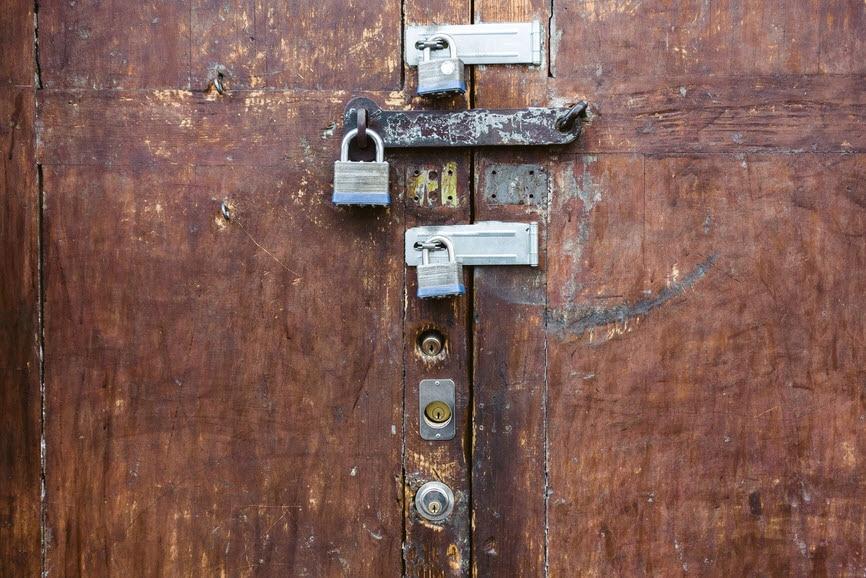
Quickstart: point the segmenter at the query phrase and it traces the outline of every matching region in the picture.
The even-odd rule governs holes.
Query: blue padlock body
[[[459,94],[462,94],[466,92],[466,81],[449,81],[449,82],[423,87],[418,86],[417,94],[421,96],[430,94],[434,94],[451,92]]]
[[[374,193],[367,192],[363,193],[339,192],[334,192],[332,196],[332,201],[334,205],[380,206],[390,206],[390,196],[388,192]]]
[[[465,286],[460,283],[456,284],[442,285],[422,288],[418,287],[417,296],[420,298],[432,298],[445,297],[465,294]]]

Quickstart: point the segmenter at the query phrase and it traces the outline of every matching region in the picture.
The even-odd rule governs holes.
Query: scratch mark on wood
[[[593,328],[614,323],[623,323],[630,319],[644,316],[678,296],[693,286],[706,275],[717,259],[717,255],[713,254],[708,257],[680,280],[675,280],[652,297],[637,302],[633,304],[625,303],[606,308],[596,308],[576,307],[557,313],[551,313],[553,318],[549,319],[548,327],[557,332],[566,332],[580,335]]]

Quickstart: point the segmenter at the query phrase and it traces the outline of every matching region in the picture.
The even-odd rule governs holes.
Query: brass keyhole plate
[[[419,432],[423,440],[436,441],[444,441],[453,439],[456,433],[455,394],[455,382],[450,379],[424,379],[419,384]]]

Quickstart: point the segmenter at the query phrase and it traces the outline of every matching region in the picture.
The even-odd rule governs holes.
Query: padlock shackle
[[[455,252],[453,244],[451,240],[444,236],[436,235],[426,240],[425,243],[442,243],[448,254],[449,262],[456,262]],[[429,248],[424,247],[422,250],[422,265],[429,265]]]
[[[438,40],[446,42],[449,49],[449,57],[455,60],[458,56],[456,43],[452,36],[442,33],[438,33],[428,37],[425,42],[429,44],[425,48],[424,48],[422,56],[423,61],[431,61],[431,49],[429,43],[433,43]]]
[[[367,128],[367,136],[373,140],[376,150],[376,162],[380,163],[384,162],[384,143],[380,135],[372,129]],[[356,128],[347,132],[342,141],[341,146],[340,161],[348,161],[348,154],[350,142],[358,135],[358,129]]]

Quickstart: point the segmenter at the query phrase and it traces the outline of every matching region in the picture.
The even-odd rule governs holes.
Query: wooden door
[[[387,2],[183,1],[35,3],[9,0],[0,11],[4,213],[0,216],[2,328],[0,494],[0,574],[12,576],[356,576],[861,575],[866,521],[864,398],[866,355],[866,192],[863,153],[866,7],[862,2],[629,0],[589,1],[396,0]],[[513,108],[590,102],[589,119],[579,142],[569,147],[388,152],[393,206],[386,210],[333,208],[328,197],[345,101],[362,94],[390,108]],[[543,66],[472,67],[466,98],[435,102],[414,99],[415,71],[402,65],[402,25],[536,20],[547,30]],[[467,267],[467,297],[431,302],[415,299],[415,272],[402,264],[403,233],[409,226],[493,220],[538,220],[542,231],[540,268]],[[455,379],[458,437],[452,442],[423,442],[418,435],[418,382],[427,377]],[[492,170],[517,164],[540,166],[549,186],[537,203],[504,205],[483,194]],[[457,507],[445,525],[424,522],[411,505],[415,490],[432,478],[454,489]],[[421,355],[416,339],[431,328],[446,335],[446,352],[434,360]],[[211,82],[220,73],[227,90],[219,95]]]

